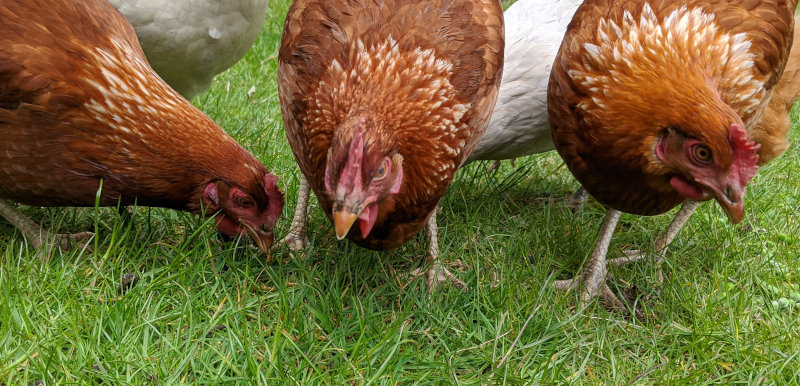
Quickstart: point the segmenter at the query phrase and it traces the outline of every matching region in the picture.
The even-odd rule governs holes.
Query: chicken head
[[[351,131],[352,135],[347,152],[336,152],[334,147],[330,149],[324,176],[325,189],[333,202],[333,220],[338,240],[345,238],[354,223],[358,219],[362,237],[366,238],[375,224],[383,202],[386,198],[399,192],[403,180],[402,155],[396,152],[390,155],[365,145],[364,140],[364,127],[367,121],[362,117]]]
[[[274,238],[273,231],[274,226],[281,212],[284,202],[283,193],[277,188],[277,177],[268,173],[264,178],[260,189],[252,189],[252,192],[222,180],[213,181],[206,186],[203,195],[203,202],[207,215],[216,213],[215,226],[220,233],[230,237],[243,236],[248,232],[264,253],[269,253]]]
[[[757,169],[758,157],[757,152],[760,146],[751,141],[744,129],[739,124],[731,124],[729,138],[730,149],[722,149],[732,153],[732,162],[726,164],[719,160],[711,146],[703,141],[688,136],[676,127],[669,127],[663,136],[659,138],[656,148],[656,156],[670,168],[674,170],[674,174],[670,173],[669,183],[678,193],[688,199],[701,201],[713,198],[720,204],[732,222],[737,223],[742,219],[745,210],[744,199],[745,188],[749,180],[754,176]]]

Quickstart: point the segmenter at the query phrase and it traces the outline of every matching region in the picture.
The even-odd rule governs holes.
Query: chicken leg
[[[606,283],[606,279],[608,262],[606,257],[610,242],[618,222],[621,216],[621,212],[610,208],[605,217],[596,246],[589,260],[584,264],[582,276],[571,279],[554,281],[552,285],[557,288],[563,289],[568,291],[576,288],[581,287],[581,292],[580,307],[583,308],[591,300],[598,295],[611,306],[616,309],[625,310],[626,308],[624,304],[611,290]]]
[[[449,280],[453,281],[453,286],[458,289],[466,290],[466,284],[455,276],[445,267],[441,263],[439,259],[438,232],[438,226],[436,220],[437,207],[429,218],[426,226],[429,239],[429,248],[425,263],[421,267],[411,271],[412,277],[416,278],[424,274],[426,287],[429,292],[434,292],[438,286],[445,283]]]
[[[26,216],[20,211],[7,201],[0,199],[0,214],[21,231],[25,238],[30,242],[34,249],[38,249],[43,246],[47,246],[48,251],[45,256],[49,256],[50,248],[54,246],[63,251],[67,251],[76,243],[84,243],[95,234],[91,232],[80,232],[72,234],[58,234],[52,235]],[[48,240],[52,240],[52,244],[48,244]]]
[[[689,200],[684,203],[667,228],[657,240],[654,247],[656,255],[656,262],[658,269],[658,282],[663,284],[663,274],[660,267],[663,262],[668,247],[689,219],[699,206],[701,202]],[[608,261],[615,266],[620,266],[639,261],[644,259],[649,255],[641,250],[626,250],[622,252],[626,255],[625,256]]]
[[[284,246],[288,247],[290,251],[296,252],[307,248],[311,245],[307,237],[307,213],[310,194],[310,186],[306,178],[301,173],[298,191],[298,199],[293,220],[287,235],[274,246],[273,250],[281,249]]]
[[[626,256],[610,260],[606,260],[609,244],[621,214],[618,210],[610,209],[607,213],[595,248],[589,260],[584,264],[582,277],[565,280],[558,280],[552,283],[554,287],[569,291],[578,287],[582,286],[581,301],[581,307],[598,295],[612,307],[624,311],[626,308],[624,303],[617,297],[606,283],[607,269],[608,265],[620,266],[642,260],[647,257],[646,253],[637,250],[625,251]],[[658,256],[656,262],[660,265],[663,261],[665,252],[667,248],[700,204],[696,201],[686,201],[665,231],[656,242],[655,246]],[[663,282],[663,276],[659,270],[659,282]]]

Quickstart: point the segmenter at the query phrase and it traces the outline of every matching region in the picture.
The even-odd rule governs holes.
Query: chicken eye
[[[703,163],[709,163],[712,159],[712,153],[711,149],[704,145],[699,145],[694,147],[694,157],[699,161]]]
[[[377,171],[373,180],[379,180],[383,179],[386,175],[387,169],[388,169],[388,165],[387,161],[384,160],[380,167]]]
[[[236,203],[241,207],[246,208],[252,207],[254,205],[253,201],[249,198],[245,197],[240,197],[236,199]]]

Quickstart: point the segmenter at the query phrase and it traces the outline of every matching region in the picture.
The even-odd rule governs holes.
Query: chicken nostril
[[[726,187],[724,194],[729,201],[734,201],[734,199],[733,195],[735,194],[733,190],[730,186]]]

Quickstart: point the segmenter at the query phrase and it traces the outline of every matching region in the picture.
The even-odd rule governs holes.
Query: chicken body
[[[0,182],[0,198],[38,206],[93,206],[100,187],[99,205],[133,204],[162,207],[208,214],[217,213],[216,224],[219,231],[231,237],[249,232],[266,252],[272,243],[272,229],[283,205],[283,197],[276,185],[277,178],[218,126],[162,81],[148,65],[131,26],[116,10],[103,0],[27,0],[3,2],[0,6]],[[41,245],[46,233],[31,228],[29,220],[20,227],[36,246]],[[16,224],[20,214],[7,204],[0,213]]]
[[[240,60],[251,47],[264,23],[269,0],[109,0],[132,24],[151,66],[166,82],[188,99],[208,89],[215,75],[227,69]]]
[[[774,92],[785,65],[792,40],[794,1],[612,1],[588,0],[577,11],[569,27],[553,67],[548,94],[550,125],[555,145],[571,171],[591,195],[610,208],[593,255],[585,265],[582,278],[555,283],[564,288],[583,287],[582,300],[586,301],[599,294],[616,306],[623,306],[605,284],[607,264],[605,254],[621,211],[641,215],[660,214],[683,202],[687,202],[658,244],[662,247],[669,243],[697,206],[696,202],[715,198],[734,223],[743,217],[745,186],[755,172],[766,143],[753,129]]]
[[[279,92],[287,136],[301,171],[324,211],[334,224],[338,239],[346,238],[367,249],[384,250],[399,247],[435,219],[434,210],[456,172],[473,150],[484,131],[497,97],[503,59],[503,18],[499,3],[492,1],[446,1],[392,0],[384,2],[325,0],[297,0],[291,7],[285,24],[279,58]],[[298,216],[305,228],[305,207],[298,203]],[[429,286],[434,276],[433,266],[427,275]],[[430,260],[435,258],[435,244],[431,243]]]
[[[503,75],[497,103],[485,132],[468,161],[511,159],[555,150],[549,128],[547,106],[547,90],[552,64],[572,16],[582,0],[518,0],[503,13],[505,24],[505,41]]]

